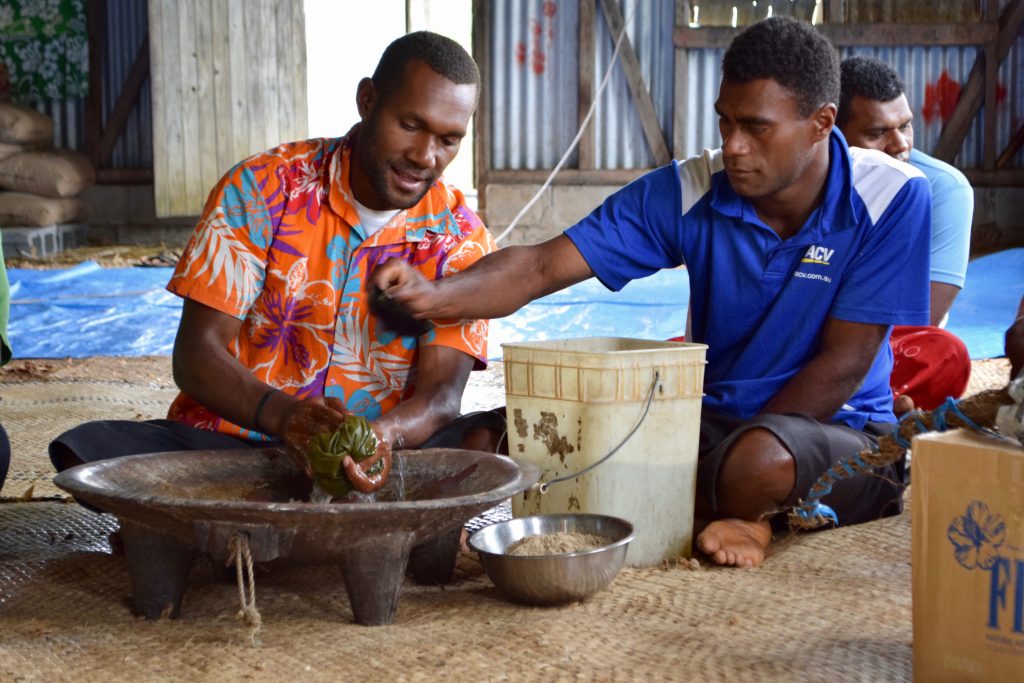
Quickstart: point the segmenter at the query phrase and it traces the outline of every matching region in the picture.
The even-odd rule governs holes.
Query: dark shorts
[[[0,489],[2,489],[4,484],[10,463],[10,457],[11,453],[9,440],[6,431],[0,425]]]
[[[759,428],[771,432],[792,453],[796,466],[796,485],[784,507],[793,507],[806,497],[814,482],[838,461],[851,457],[861,450],[874,447],[879,437],[892,432],[896,425],[888,423],[868,423],[862,432],[843,425],[821,423],[807,416],[798,414],[764,415],[747,420],[706,410],[702,412],[698,458],[697,489],[713,511],[717,511],[716,492],[718,474],[727,453],[738,437],[749,430]],[[877,471],[877,476],[859,475],[836,482],[831,493],[821,500],[835,511],[842,525],[855,524],[901,513],[905,462],[901,461]],[[782,514],[776,518],[785,520]]]
[[[84,463],[113,458],[146,453],[199,450],[279,447],[283,445],[280,441],[252,441],[217,432],[197,428],[175,421],[161,419],[137,422],[129,421],[98,421],[83,424],[60,435],[49,446],[50,457],[55,469],[60,470],[62,458],[69,451],[79,460]],[[435,433],[420,447],[458,447],[464,435],[473,428],[484,427],[504,431],[504,408],[494,411],[477,412],[461,416]]]

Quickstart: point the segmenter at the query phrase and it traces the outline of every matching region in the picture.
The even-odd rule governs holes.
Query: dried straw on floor
[[[32,497],[65,496],[66,494],[51,483],[54,472],[48,456],[48,443],[64,431],[87,421],[113,419],[136,420],[164,417],[177,391],[167,387],[145,386],[113,381],[84,381],[33,381],[4,384],[0,396],[0,421],[9,435],[12,449],[11,467],[0,495],[10,498],[20,498],[31,490]]]
[[[251,647],[246,626],[235,619],[238,605],[235,585],[215,582],[204,560],[195,563],[179,620],[147,621],[130,615],[128,576],[124,558],[75,548],[102,547],[110,518],[89,514],[74,504],[22,503],[0,506],[0,679],[61,681],[158,680],[165,681],[244,680],[376,680],[399,681],[468,680],[753,681],[832,680],[907,681],[911,679],[910,535],[908,516],[799,537],[774,549],[764,567],[757,570],[689,569],[679,566],[623,570],[609,588],[583,603],[557,608],[537,608],[510,602],[489,583],[474,555],[460,556],[454,584],[441,588],[405,584],[394,625],[372,628],[354,625],[337,567],[277,568],[256,573],[259,608],[263,616],[262,647]],[[18,537],[17,559],[7,552],[13,535]],[[72,540],[60,540],[74,529]]]

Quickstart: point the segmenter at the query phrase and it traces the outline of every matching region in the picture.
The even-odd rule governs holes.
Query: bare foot
[[[697,538],[698,547],[715,563],[721,565],[744,567],[757,567],[763,563],[766,550],[771,540],[771,526],[767,520],[753,522],[734,518],[711,521]]]

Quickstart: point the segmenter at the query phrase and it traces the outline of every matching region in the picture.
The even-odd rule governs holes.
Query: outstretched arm
[[[503,317],[512,313],[531,301],[591,277],[593,272],[573,243],[562,234],[538,245],[506,247],[481,259],[462,272],[436,280],[428,280],[406,262],[396,259],[385,262],[372,273],[368,281],[381,289],[392,299],[419,319],[467,319]]]
[[[888,326],[858,323],[829,318],[825,324],[821,349],[765,406],[761,413],[803,413],[821,421],[828,421],[856,391],[864,380],[885,337]]]

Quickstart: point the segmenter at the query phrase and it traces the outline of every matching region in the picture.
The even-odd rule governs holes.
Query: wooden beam
[[[563,168],[552,181],[552,185],[624,185],[653,169],[596,169],[587,171]],[[490,170],[486,178],[489,184],[542,184],[550,174],[550,170]]]
[[[845,22],[845,16],[843,10],[843,0],[827,0],[824,8],[825,12],[824,22],[828,24],[837,24]]]
[[[997,30],[994,22],[967,25],[951,24],[826,24],[815,27],[837,47],[922,45],[935,46],[979,45],[993,41]],[[729,27],[709,27],[693,28],[676,26],[672,40],[678,48],[726,48],[742,29]]]
[[[149,39],[147,34],[143,39],[120,93],[113,107],[104,127],[96,148],[96,162],[97,166],[104,164],[109,158],[115,146],[123,131],[128,118],[138,99],[143,86],[149,77],[150,71]]]
[[[106,28],[106,0],[91,0],[86,5],[86,12],[88,43],[88,74],[89,88],[85,103],[84,116],[84,152],[94,167],[98,167],[98,145],[103,125],[102,107],[103,97],[103,74]]]
[[[645,137],[658,167],[669,162],[671,158],[664,134],[658,122],[651,96],[644,80],[640,65],[627,34],[624,38],[618,55],[637,110]],[[610,31],[612,42],[616,41],[624,26],[623,18],[615,0],[600,0],[605,19]]]
[[[996,57],[996,47],[994,42],[984,47],[985,61],[985,74],[984,113],[982,134],[983,138],[982,166],[987,171],[995,170],[997,123],[997,90],[999,61]]]
[[[594,38],[596,30],[595,0],[579,0],[578,13],[579,17],[578,86],[578,125],[582,125],[594,98],[594,73],[595,49]],[[595,168],[595,127],[589,123],[581,136],[578,147],[578,167],[583,170]]]
[[[986,70],[984,52],[980,52],[960,95],[953,113],[944,126],[938,142],[931,155],[951,163],[961,148],[971,123],[981,104],[984,93],[985,74]],[[1024,0],[1010,0],[1010,4],[1006,5],[1000,18],[995,51],[995,60],[998,65],[1006,56],[1024,21]]]
[[[995,165],[995,169],[1003,169],[1008,167],[1014,157],[1024,144],[1024,123],[1022,123],[1013,136],[1006,147],[996,160]]]
[[[153,184],[153,170],[149,168],[121,169],[101,169],[97,169],[96,178],[97,184],[102,185],[128,185],[149,184]]]
[[[987,171],[995,170],[996,145],[998,64],[995,41],[990,41],[985,47],[986,64],[985,85],[985,113],[983,125],[983,151],[982,166]],[[986,0],[984,9],[986,17],[998,17],[1000,0]]]
[[[1019,187],[1024,186],[1024,169],[1011,168],[992,171],[987,171],[976,169],[964,169],[963,172],[972,186],[977,187]]]
[[[489,115],[492,105],[490,99],[490,61],[489,57],[490,45],[488,34],[490,23],[490,0],[473,0],[472,9],[472,29],[471,34],[472,54],[481,75],[480,84],[479,103],[474,116],[474,180],[478,193],[478,210],[483,214],[486,208],[486,187],[489,181],[491,137],[489,127]]]

